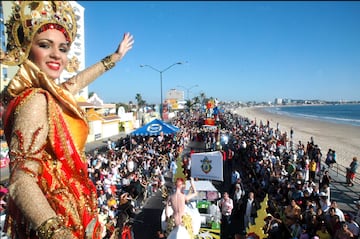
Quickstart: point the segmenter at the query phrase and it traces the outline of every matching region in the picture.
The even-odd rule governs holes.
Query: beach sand
[[[323,155],[322,160],[325,160],[329,148],[330,148],[336,151],[337,163],[347,168],[351,162],[353,157],[355,156],[360,160],[360,127],[356,126],[345,125],[314,120],[281,115],[265,111],[260,107],[242,107],[235,110],[238,115],[246,117],[254,121],[259,124],[261,119],[264,125],[269,120],[271,128],[276,128],[279,122],[279,128],[281,132],[287,132],[288,137],[290,137],[290,130],[292,126],[294,132],[293,136],[295,146],[300,139],[305,146],[312,136],[315,142],[321,149],[322,155]]]

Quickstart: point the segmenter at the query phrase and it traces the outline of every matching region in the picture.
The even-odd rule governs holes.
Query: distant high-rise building
[[[1,0],[0,5],[0,25],[1,37],[0,35],[1,39],[1,50],[5,51],[6,47],[5,46],[5,26],[3,10],[3,5]]]
[[[0,37],[1,51],[5,52],[6,48],[5,29],[4,14],[3,5],[3,1],[0,1]],[[9,80],[8,73],[8,67],[2,64],[0,64],[0,73],[1,77],[0,86],[0,91],[2,91],[4,87],[8,84]]]
[[[166,95],[165,99],[168,100],[184,100],[185,96],[184,91],[179,90],[175,89],[170,89],[167,93],[166,91]]]
[[[67,80],[81,71],[85,69],[85,39],[84,26],[85,28],[84,21],[84,13],[85,9],[78,2],[74,1],[69,1],[73,8],[74,12],[76,16],[77,24],[77,34],[75,39],[72,44],[71,49],[68,55],[69,61],[72,62],[76,69],[70,67],[65,70],[60,78],[60,83]],[[88,87],[86,87],[79,92],[78,97],[83,97],[86,101],[88,98]]]
[[[283,99],[281,98],[276,98],[274,102],[275,105],[279,105],[283,104]]]

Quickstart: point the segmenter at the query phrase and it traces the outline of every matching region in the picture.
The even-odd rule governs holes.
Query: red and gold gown
[[[36,238],[35,231],[40,222],[57,215],[62,218],[65,226],[71,230],[74,238],[90,238],[94,239],[101,238],[102,230],[98,220],[96,188],[88,176],[87,162],[84,151],[89,129],[84,113],[77,105],[73,96],[67,87],[77,81],[70,80],[62,85],[57,85],[43,73],[30,61],[26,60],[20,67],[17,73],[10,83],[7,89],[6,112],[4,118],[4,128],[7,141],[10,151],[10,171],[9,198],[6,225],[7,230],[13,238]],[[95,77],[105,71],[98,65],[93,65],[92,70],[97,73],[91,77]],[[91,70],[87,74],[92,74]],[[84,84],[79,84],[80,88]]]

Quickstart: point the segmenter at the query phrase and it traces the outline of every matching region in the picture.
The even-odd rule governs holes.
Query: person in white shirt
[[[154,175],[157,176],[161,174],[161,170],[159,166],[160,165],[156,165],[156,167],[154,169]]]
[[[327,196],[325,192],[321,192],[319,195],[320,198],[319,203],[323,212],[328,212],[329,209],[331,205],[331,202],[329,201]]]
[[[331,202],[331,207],[335,208],[335,214],[339,216],[340,223],[341,222],[345,222],[345,218],[344,214],[341,209],[339,209],[336,201],[334,200],[332,201]]]
[[[164,135],[162,131],[158,137],[157,136],[157,140],[160,144],[164,139]]]
[[[171,177],[172,175],[172,181],[174,181],[174,177],[176,173],[178,167],[176,163],[176,160],[175,159],[171,161],[170,166],[170,170],[172,174]]]
[[[224,192],[223,197],[220,201],[219,206],[220,207],[222,216],[221,221],[221,239],[227,239],[229,235],[231,220],[230,221],[233,208],[233,201],[229,196],[228,192]]]
[[[127,162],[127,168],[129,172],[133,172],[134,170],[135,164],[132,158],[129,158]]]

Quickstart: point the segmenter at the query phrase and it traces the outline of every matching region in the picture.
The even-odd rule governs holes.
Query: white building
[[[75,39],[72,44],[71,49],[68,55],[68,59],[73,62],[78,63],[78,68],[75,72],[73,69],[67,69],[62,75],[60,79],[60,83],[61,82],[65,81],[75,75],[79,72],[85,69],[85,34],[84,27],[85,29],[84,18],[84,13],[85,9],[81,5],[75,1],[69,1],[73,8],[74,12],[76,16],[77,26],[77,34]],[[88,100],[88,88],[87,86],[78,93],[78,97],[82,97]]]
[[[282,105],[283,103],[283,99],[279,98],[275,98],[274,104],[277,105]]]

